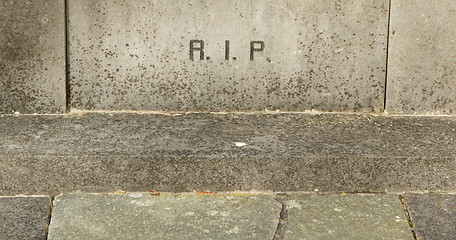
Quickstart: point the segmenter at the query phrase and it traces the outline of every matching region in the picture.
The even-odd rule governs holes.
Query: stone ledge
[[[50,200],[46,197],[27,197],[23,196],[13,197],[0,197],[0,239],[46,239],[47,232],[46,228],[49,222],[50,214]]]
[[[418,239],[453,239],[456,235],[456,230],[455,226],[456,222],[456,215],[454,214],[456,211],[456,195],[452,194],[405,194],[404,196],[410,215],[417,238]]]
[[[153,114],[102,114],[92,113],[55,116],[4,116],[0,118],[0,195],[25,194],[55,194],[80,190],[91,192],[107,192],[122,189],[128,191],[147,191],[151,189],[169,192],[182,192],[195,190],[236,191],[288,191],[357,192],[375,192],[456,191],[456,165],[456,118],[422,117],[394,117],[367,115],[307,114],[187,114],[176,116]]]
[[[279,221],[279,213],[282,205],[270,195],[224,194],[161,194],[157,196],[149,194],[131,193],[122,195],[110,194],[69,194],[58,196],[54,202],[54,211],[49,233],[49,239],[185,239],[272,239]]]
[[[377,194],[341,194],[331,195],[309,194],[279,194],[216,193],[206,194],[182,193],[178,194],[162,193],[119,193],[109,194],[64,194],[57,197],[54,202],[54,210],[49,230],[49,239],[131,239],[274,239],[278,240],[287,239],[414,239],[399,195]]]

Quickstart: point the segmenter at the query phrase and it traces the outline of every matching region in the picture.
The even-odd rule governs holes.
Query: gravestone
[[[65,111],[66,107],[65,58],[65,34],[64,1],[52,0],[38,0],[28,1],[24,0],[8,1],[0,1],[0,113],[61,113]]]
[[[421,0],[415,1],[398,0],[392,1],[390,37],[387,93],[387,109],[388,113],[411,114],[456,114],[456,57],[456,31],[455,27],[456,17],[456,5],[454,1],[429,1]]]
[[[388,13],[388,0],[348,1],[263,1],[259,0],[205,1],[122,0],[113,2],[108,0],[74,0],[69,2],[71,107],[75,109],[104,110],[204,111],[241,111],[264,110],[303,111],[307,110],[373,112],[383,111],[384,99]]]

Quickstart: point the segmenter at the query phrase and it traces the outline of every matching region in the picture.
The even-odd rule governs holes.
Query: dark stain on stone
[[[65,111],[65,73],[64,10],[63,1],[47,0],[40,0],[28,1],[23,0],[19,1],[0,1],[0,113],[11,113],[15,112],[28,113],[60,113]]]

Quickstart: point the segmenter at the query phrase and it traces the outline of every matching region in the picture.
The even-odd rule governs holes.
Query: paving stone
[[[384,99],[388,13],[388,0],[318,1],[300,1],[288,0],[274,1],[252,0],[212,1],[190,0],[169,1],[157,0],[122,0],[114,2],[110,0],[69,0],[70,36],[70,53],[71,105],[73,109],[83,109],[187,111],[210,111],[283,110],[306,110],[378,112],[383,111]],[[225,60],[227,47],[225,41],[229,41],[229,60]],[[204,40],[204,50],[200,52],[201,44]],[[253,60],[250,59],[253,45]]]
[[[2,0],[0,4],[0,113],[60,113],[65,111],[66,107],[65,58],[65,34],[64,1],[56,0]]]
[[[431,117],[390,117],[365,115],[253,114],[186,114],[179,116],[172,116],[156,114],[72,114],[65,116],[0,116],[0,194],[59,194],[63,192],[80,190],[90,192],[123,190],[128,191],[147,191],[152,188],[164,192],[190,192],[196,189],[221,191],[250,190],[269,191],[335,191],[354,192],[455,191],[456,181],[456,119]]]
[[[406,194],[404,197],[407,204],[414,228],[417,238],[425,240],[431,239],[446,240],[454,239],[456,235],[456,195],[440,194]]]
[[[270,195],[220,194],[163,194],[156,196],[149,194],[131,194],[122,195],[112,194],[70,194],[58,196],[54,202],[55,203],[52,221],[50,227],[49,240],[66,239],[76,240],[81,239],[216,239],[272,239],[279,221],[279,214],[283,206]]]
[[[330,195],[303,194],[301,195],[291,195],[287,203],[288,215],[288,221],[286,228],[285,239],[289,240],[296,239],[387,239],[414,239],[412,232],[409,226],[403,206],[398,196],[394,195],[354,195],[350,194]]]
[[[47,227],[49,219],[50,203],[48,197],[0,197],[0,239],[20,239],[41,240],[46,238],[47,232]]]
[[[391,19],[387,94],[387,111],[391,113],[446,114],[456,114],[456,98],[454,93],[456,89],[456,46],[455,41],[456,30],[455,26],[456,18],[456,5],[452,0],[434,1],[418,0],[414,1],[402,0],[393,0],[391,10]]]

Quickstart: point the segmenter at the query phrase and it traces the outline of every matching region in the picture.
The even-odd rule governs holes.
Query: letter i
[[[225,43],[225,60],[229,60],[230,54],[230,44],[229,40],[226,40]]]

